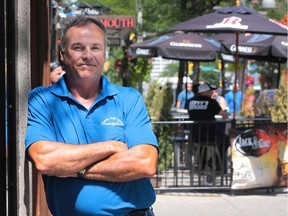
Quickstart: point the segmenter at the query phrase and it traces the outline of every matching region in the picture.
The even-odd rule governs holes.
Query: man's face
[[[216,99],[216,98],[218,95],[218,90],[212,90],[212,98]]]
[[[188,92],[192,91],[192,85],[193,84],[189,83],[187,85],[187,91],[190,91]]]
[[[83,26],[75,26],[69,29],[66,34],[67,40],[67,46],[65,50],[61,54],[61,60],[64,64],[66,73],[68,78],[76,80],[81,79],[99,79],[102,73],[103,68],[105,61],[105,35],[102,29],[93,23],[88,24]]]

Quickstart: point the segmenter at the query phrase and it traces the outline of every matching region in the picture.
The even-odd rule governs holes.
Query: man
[[[227,119],[229,115],[226,111],[222,110],[220,106],[216,100],[212,99],[212,92],[211,88],[207,83],[203,83],[198,86],[198,93],[188,101],[188,111],[190,119],[196,121],[210,121],[215,120],[215,115],[221,115],[223,119]],[[213,86],[212,89],[214,89]]]
[[[54,62],[50,63],[50,79],[51,85],[56,83],[62,76],[64,73],[64,72],[60,63],[58,62]]]
[[[230,114],[234,114],[234,89],[235,83],[233,83],[232,89],[228,91],[225,95],[225,100],[227,101],[228,109],[229,107],[229,112]],[[243,98],[243,94],[241,90],[240,89],[239,84],[240,83],[236,82],[236,101],[235,108],[236,106],[235,113],[238,114],[241,110],[242,102]]]
[[[208,122],[216,120],[215,115],[221,115],[223,119],[227,119],[229,117],[229,113],[221,109],[219,103],[214,99],[212,99],[212,89],[216,89],[207,84],[208,83],[203,83],[198,86],[198,93],[188,101],[188,109],[189,119],[193,121],[207,121],[207,123],[200,123],[193,125],[192,130],[193,140],[197,142],[200,141],[215,141],[219,140],[220,144],[219,148],[225,151],[221,151],[221,157],[224,159],[225,153],[229,146],[229,136],[225,135],[223,130],[217,127],[219,123],[214,123]]]
[[[177,98],[177,100],[176,107],[179,108],[185,109],[186,107],[186,101],[187,101],[194,96],[194,93],[192,91],[192,85],[193,87],[192,83],[187,83],[187,92],[186,89],[186,84],[185,84],[183,89],[179,94]]]
[[[224,97],[220,95],[219,94],[218,89],[215,85],[209,84],[210,88],[212,92],[212,98],[216,100],[219,104],[222,109],[223,110],[227,111],[227,103]]]
[[[78,16],[69,21],[63,29],[60,48],[60,58],[66,73],[57,83],[49,87],[40,87],[33,90],[29,96],[28,124],[26,134],[26,144],[27,154],[37,170],[43,175],[45,189],[48,206],[53,216],[120,215],[154,215],[150,207],[154,203],[156,196],[149,178],[155,174],[158,154],[158,144],[142,97],[135,89],[122,87],[111,84],[102,74],[103,67],[105,62],[106,42],[106,32],[102,22],[90,17]]]

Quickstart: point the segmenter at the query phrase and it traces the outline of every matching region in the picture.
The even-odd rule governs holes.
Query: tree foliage
[[[288,106],[287,108],[288,100],[288,91],[287,89],[288,75],[286,71],[282,71],[281,82],[280,86],[276,93],[275,100],[275,104],[272,108],[271,112],[272,122],[282,122],[287,123],[288,121]]]
[[[130,65],[131,69],[130,69],[132,77],[134,77],[131,82],[131,86],[132,86],[138,89],[142,92],[142,83],[143,81],[148,82],[150,79],[150,73],[152,69],[152,64],[149,63],[149,59],[147,58],[139,58],[132,60]]]
[[[167,32],[167,28],[180,22],[188,20],[198,16],[200,16],[213,11],[215,6],[219,5],[224,6],[230,6],[235,4],[235,1],[229,0],[225,1],[217,0],[205,0],[207,1],[199,0],[152,0],[148,1],[143,1],[143,31],[147,32],[156,33],[157,35],[162,33]]]
[[[127,0],[78,0],[78,2],[85,2],[90,4],[94,6],[103,6],[108,8],[109,10],[109,14],[112,15],[135,15],[136,17],[136,6],[135,1]]]
[[[172,120],[172,116],[170,110],[172,105],[173,99],[173,95],[172,88],[170,83],[164,84],[166,85],[161,86],[155,81],[151,83],[148,91],[147,96],[145,100],[149,114],[154,121],[167,121]],[[158,173],[160,173],[171,165],[173,148],[172,137],[173,132],[173,128],[171,124],[153,124],[153,129],[158,139],[160,150],[158,160]]]
[[[252,0],[247,0],[247,1],[251,7],[253,7],[254,10],[262,12],[267,13],[267,17],[280,21],[286,14],[287,16],[287,0],[277,0],[276,3],[276,8],[267,9],[263,9],[261,3],[262,5],[262,1],[258,1],[258,3],[255,3],[252,6]]]
[[[116,70],[114,64],[115,66],[115,61],[119,60],[119,59],[123,58],[123,54],[122,49],[116,48],[108,48],[109,56],[109,58],[107,58],[108,64],[109,65],[105,71],[104,69],[103,75],[105,75],[109,80],[111,82],[115,84],[122,85],[122,81],[120,76],[118,72]]]
[[[179,62],[177,61],[176,63],[172,63],[168,65],[167,66],[163,71],[160,76],[163,77],[176,77],[178,76]]]

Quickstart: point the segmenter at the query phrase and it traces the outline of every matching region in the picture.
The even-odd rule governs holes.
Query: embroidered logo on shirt
[[[117,126],[121,126],[125,125],[123,123],[119,118],[115,117],[108,117],[110,118],[106,118],[101,124],[102,125]]]
[[[189,110],[206,110],[208,106],[208,103],[210,102],[206,101],[191,101],[189,105]]]

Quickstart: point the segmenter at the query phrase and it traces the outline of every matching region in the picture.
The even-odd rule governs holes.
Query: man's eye
[[[101,49],[101,48],[97,46],[98,47],[92,47],[91,50],[96,51],[102,50]]]
[[[78,51],[82,50],[83,49],[82,46],[73,46],[72,49]]]

